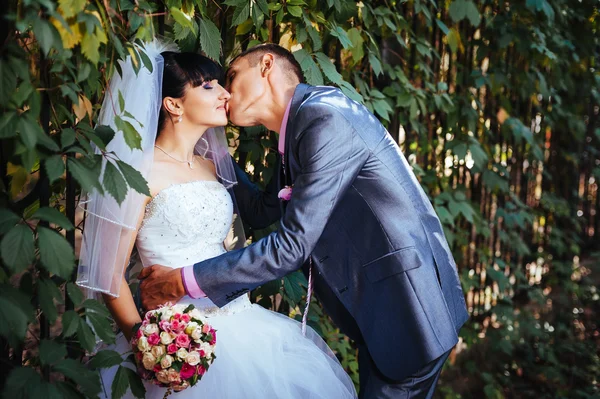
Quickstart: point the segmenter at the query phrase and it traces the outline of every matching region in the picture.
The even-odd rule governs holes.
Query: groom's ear
[[[260,65],[261,75],[262,77],[266,77],[270,74],[273,69],[274,65],[274,58],[273,54],[269,53],[265,53],[261,58]]]

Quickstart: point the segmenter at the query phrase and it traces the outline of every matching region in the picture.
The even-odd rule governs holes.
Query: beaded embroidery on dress
[[[302,336],[300,322],[250,303],[248,295],[242,295],[222,308],[218,308],[209,298],[192,299],[186,296],[179,303],[194,304],[217,331],[216,359],[208,372],[197,385],[169,396],[175,398],[299,398],[356,398],[356,393],[352,382],[326,344],[312,329],[308,329],[306,337]],[[144,218],[137,236],[136,245],[144,267],[159,263],[179,268],[222,254],[225,250],[223,242],[231,226],[233,206],[229,192],[218,181],[196,181],[171,185],[159,192],[146,207]],[[117,368],[102,370],[103,397],[110,398],[110,390]],[[167,390],[145,383],[147,398],[162,398]],[[114,350],[125,355],[130,349],[123,335],[119,335]],[[125,397],[134,398],[129,390]]]

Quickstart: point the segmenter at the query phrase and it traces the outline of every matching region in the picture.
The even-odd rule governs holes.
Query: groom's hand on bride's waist
[[[181,270],[175,269],[160,265],[153,265],[142,269],[139,275],[141,282],[140,286],[142,307],[147,311],[154,309],[168,302],[175,303],[179,301],[186,293],[181,276]]]

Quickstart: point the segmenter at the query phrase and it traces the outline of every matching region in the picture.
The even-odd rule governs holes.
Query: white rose
[[[144,334],[147,336],[154,334],[152,333],[157,333],[159,332],[159,328],[157,324],[153,323],[146,325],[143,329]]]
[[[187,355],[186,362],[192,366],[196,366],[200,361],[200,354],[196,351],[192,351]]]
[[[198,328],[194,329],[190,335],[191,335],[191,338],[197,342],[201,338],[202,334],[202,332],[201,328]]]
[[[178,313],[182,314],[187,307],[188,305],[177,304],[172,307],[174,313]]]
[[[160,359],[164,354],[165,356],[165,349],[164,347],[160,345],[155,345],[157,346],[152,347],[151,352],[153,356],[157,359]]]
[[[180,348],[176,353],[177,356],[180,360],[185,361],[188,355],[188,351],[184,348]]]
[[[202,320],[202,313],[196,308],[195,308],[188,312],[189,316],[193,319]]]
[[[206,357],[211,357],[214,351],[214,347],[208,343],[207,342],[203,342],[200,346],[200,350],[204,351]]]
[[[156,372],[156,376],[157,380],[164,384],[168,384],[169,382],[168,374],[168,370],[162,370],[157,373]]]
[[[170,335],[170,333],[164,331],[160,333],[160,339],[162,344],[164,345],[168,345],[172,342],[174,338]]]
[[[189,335],[199,326],[198,323],[191,321],[190,321],[187,326],[185,330],[185,333]]]
[[[142,351],[140,352],[145,352],[149,350],[150,350],[150,345],[148,342],[147,338],[144,336],[143,336],[139,338],[137,345],[138,350]]]
[[[161,320],[165,321],[169,321],[171,317],[172,317],[174,313],[169,309],[164,309],[162,310],[161,311]]]
[[[165,369],[170,368],[174,359],[172,356],[168,355],[166,355],[161,361],[160,363],[162,368]]]
[[[149,370],[153,370],[154,367],[156,363],[156,359],[152,353],[149,352],[145,352],[143,357],[142,362],[145,369]]]

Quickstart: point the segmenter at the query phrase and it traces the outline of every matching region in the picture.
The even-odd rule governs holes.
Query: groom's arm
[[[302,170],[295,180],[292,197],[283,216],[279,230],[262,239],[246,248],[230,252],[194,265],[193,270],[196,280],[206,295],[218,306],[222,306],[244,293],[264,283],[281,277],[300,268],[313,250],[335,206],[345,191],[349,188],[367,159],[369,153],[359,136],[355,134],[351,125],[339,111],[327,105],[308,106],[295,118],[305,126],[299,128],[300,133],[297,141],[298,157]]]
[[[260,229],[265,228],[278,221],[281,217],[281,208],[279,200],[277,197],[277,177],[273,176],[264,191],[250,181],[248,176],[237,164],[232,157],[232,162],[234,167],[238,184],[234,186],[234,191],[238,207],[242,220],[254,229]]]

